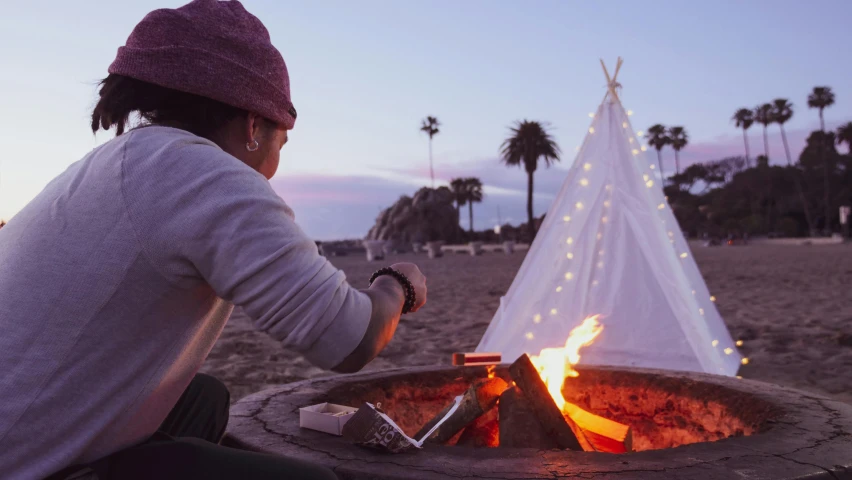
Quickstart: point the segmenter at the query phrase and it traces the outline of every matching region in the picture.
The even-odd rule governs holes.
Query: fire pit
[[[359,407],[364,402],[381,403],[383,409],[410,437],[474,381],[488,376],[486,367],[446,368],[399,369],[317,379],[291,384],[250,395],[233,406],[227,440],[229,446],[300,458],[329,466],[342,478],[551,478],[555,477],[644,479],[649,478],[704,478],[818,479],[852,478],[852,406],[787,388],[751,381],[710,375],[652,370],[579,367],[580,377],[567,379],[564,390],[566,400],[592,413],[631,426],[635,453],[617,454],[524,448],[423,445],[423,450],[395,455],[359,448],[343,438],[299,428],[298,408],[323,402]],[[497,369],[496,375],[509,378],[505,368]]]

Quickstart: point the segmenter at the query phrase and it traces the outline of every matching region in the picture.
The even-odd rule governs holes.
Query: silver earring
[[[253,152],[259,149],[259,143],[254,139],[250,142],[246,143],[246,148],[249,152]]]

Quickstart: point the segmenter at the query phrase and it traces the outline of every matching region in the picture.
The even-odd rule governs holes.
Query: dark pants
[[[332,480],[337,478],[333,472],[325,468],[302,461],[271,455],[239,450],[217,445],[225,432],[228,420],[230,396],[226,387],[218,380],[208,375],[197,374],[157,432],[145,442],[115,453],[90,465],[98,475],[99,480],[120,480],[153,479],[168,480],[207,479],[211,480],[242,479],[305,479]]]

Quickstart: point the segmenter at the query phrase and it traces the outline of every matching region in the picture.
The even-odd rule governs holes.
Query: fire
[[[561,392],[562,385],[566,377],[575,377],[580,374],[572,367],[580,361],[579,350],[583,347],[591,345],[604,328],[597,320],[599,316],[595,315],[585,319],[582,324],[574,328],[570,333],[563,348],[544,348],[537,357],[531,354],[530,358],[545,383],[547,388],[560,410],[564,410],[566,403]]]
[[[493,365],[491,365],[487,367],[487,378],[492,379],[490,378],[495,378],[495,373],[496,367]]]

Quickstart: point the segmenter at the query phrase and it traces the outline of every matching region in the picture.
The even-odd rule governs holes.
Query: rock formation
[[[461,239],[462,234],[452,192],[446,186],[435,189],[424,187],[417,191],[413,197],[403,196],[389,208],[381,212],[374,225],[366,236],[367,240],[387,240],[393,250],[404,251],[409,250],[413,242],[424,243],[430,241],[456,242]]]

